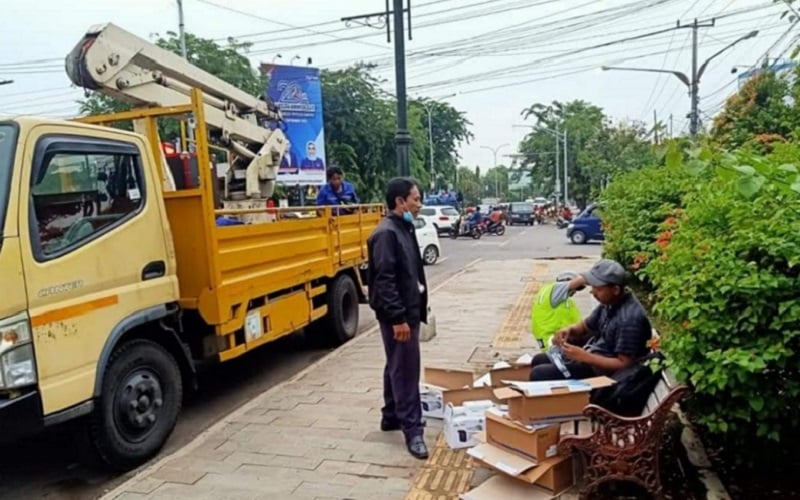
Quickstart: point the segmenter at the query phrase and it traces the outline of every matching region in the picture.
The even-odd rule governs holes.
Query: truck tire
[[[141,338],[120,345],[112,355],[105,370],[102,392],[89,419],[89,437],[100,463],[113,470],[122,471],[129,470],[147,461],[158,453],[174,429],[182,403],[183,391],[181,375],[177,362],[169,352],[157,343]]]
[[[339,274],[329,285],[327,293],[327,300],[328,312],[327,316],[321,319],[317,334],[321,334],[327,344],[333,346],[339,346],[354,338],[358,330],[359,316],[359,303],[356,285],[351,277],[346,274]]]

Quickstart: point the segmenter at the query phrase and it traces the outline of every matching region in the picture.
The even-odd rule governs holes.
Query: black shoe
[[[416,458],[423,460],[428,458],[428,451],[426,445],[422,436],[414,436],[407,441],[407,448],[410,454]]]
[[[395,420],[382,419],[380,425],[381,431],[387,432],[400,430],[401,426],[399,422]]]

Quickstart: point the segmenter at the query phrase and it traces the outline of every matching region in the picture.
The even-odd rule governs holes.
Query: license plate
[[[249,342],[257,339],[263,336],[263,324],[262,319],[258,310],[255,310],[248,313],[245,319],[245,326],[246,340]]]

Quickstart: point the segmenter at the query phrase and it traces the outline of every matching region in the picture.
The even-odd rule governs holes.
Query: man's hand
[[[393,325],[394,339],[398,342],[407,342],[411,337],[411,329],[407,323],[403,323],[398,325]]]
[[[570,328],[567,328],[560,330],[555,333],[552,342],[553,344],[560,347],[565,344],[569,336],[570,332]]]
[[[586,362],[589,354],[586,350],[581,347],[572,345],[565,342],[561,347],[563,354],[569,359],[578,362]]]

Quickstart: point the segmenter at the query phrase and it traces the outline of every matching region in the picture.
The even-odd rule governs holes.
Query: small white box
[[[442,419],[444,416],[443,389],[438,387],[427,384],[420,384],[420,398],[423,417]]]
[[[456,449],[472,447],[478,444],[476,437],[478,434],[485,430],[485,407],[478,409],[470,409],[463,406],[454,407],[450,404],[444,409],[444,429],[445,439],[448,445],[452,449]]]

